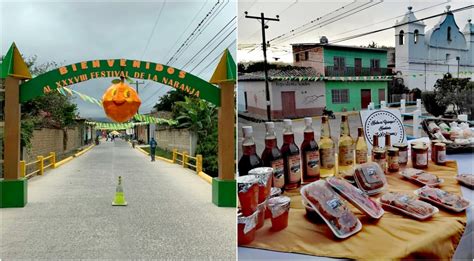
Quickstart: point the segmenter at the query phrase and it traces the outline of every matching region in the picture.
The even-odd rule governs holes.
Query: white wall
[[[239,94],[239,104],[242,104],[243,108],[244,101],[244,98],[243,91],[247,91],[247,96],[248,102],[247,106],[252,107],[258,108],[266,110],[265,84],[265,82],[263,81],[239,81],[238,84],[238,88],[240,92],[242,88],[242,96],[241,100]]]
[[[325,88],[324,82],[320,81],[316,82],[304,81],[280,81],[276,82],[272,82],[272,110],[282,110],[281,91],[295,91],[295,101],[296,109],[312,108],[319,107],[323,107],[326,105]]]

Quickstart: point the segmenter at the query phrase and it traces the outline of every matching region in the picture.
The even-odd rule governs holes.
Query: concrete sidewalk
[[[184,169],[181,166],[160,161],[153,162],[122,140],[117,140],[113,142],[103,142],[88,152],[61,167],[48,171],[44,177],[35,177],[29,181],[28,197],[30,201],[25,208],[0,209],[0,258],[5,259],[34,258],[49,259],[80,258],[117,258],[134,259],[138,258],[183,259],[208,258],[236,260],[236,227],[235,208],[218,208],[211,203],[211,186],[190,170]],[[119,174],[123,177],[124,189],[128,207],[111,207]]]

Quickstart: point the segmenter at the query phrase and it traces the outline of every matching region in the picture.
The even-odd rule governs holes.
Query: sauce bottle
[[[243,176],[248,174],[248,171],[254,168],[264,166],[260,158],[256,153],[256,146],[253,137],[253,130],[252,126],[244,126],[242,127],[244,139],[242,143],[242,148],[243,154],[238,163],[239,176]]]
[[[338,145],[339,151],[338,156],[339,170],[344,171],[352,168],[353,163],[354,159],[354,150],[353,146],[354,142],[350,135],[348,119],[347,115],[344,113],[341,117],[341,128],[339,141]]]
[[[265,125],[266,129],[265,144],[265,148],[262,153],[261,158],[263,162],[263,166],[273,168],[272,183],[272,187],[283,188],[285,183],[284,174],[284,165],[281,151],[278,149],[277,140],[274,130],[274,122],[266,122]]]
[[[363,128],[359,126],[358,131],[358,136],[356,144],[356,164],[362,164],[367,162],[368,158],[368,149],[363,132]]]
[[[298,147],[294,141],[294,134],[292,130],[292,121],[286,118],[284,121],[283,144],[281,148],[281,152],[283,157],[284,163],[285,189],[292,189],[300,187],[301,177],[301,171],[300,152]]]
[[[310,183],[319,179],[320,177],[320,163],[319,148],[314,138],[314,131],[312,127],[312,118],[308,117],[304,119],[305,126],[304,135],[304,139],[301,145],[302,170],[302,183],[305,184]]]
[[[321,137],[319,142],[320,158],[321,167],[320,165],[320,175],[322,178],[327,177],[334,176],[335,166],[335,142],[331,139],[330,128],[327,116],[322,116]]]
[[[373,137],[373,146],[371,152],[371,161],[374,161],[374,150],[378,149],[379,148],[378,143],[379,145],[378,141],[379,143],[379,138],[377,134],[374,134]]]

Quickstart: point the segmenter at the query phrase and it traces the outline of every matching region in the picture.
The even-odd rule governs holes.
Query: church
[[[474,28],[470,18],[462,30],[457,24],[453,14],[450,10],[450,6],[446,6],[445,14],[440,17],[440,21],[432,28],[426,31],[424,21],[418,21],[413,12],[412,7],[408,7],[408,11],[401,21],[397,21],[395,25],[395,60],[395,72],[404,79],[404,84],[410,89],[418,88],[422,91],[429,91],[434,89],[434,85],[437,79],[442,78],[444,73],[450,73],[455,77],[465,78],[474,76]]]

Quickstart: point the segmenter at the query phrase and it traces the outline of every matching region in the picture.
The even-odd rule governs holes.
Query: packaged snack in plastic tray
[[[445,208],[456,212],[460,212],[466,209],[470,206],[470,202],[462,197],[453,193],[447,192],[443,190],[437,188],[433,188],[428,186],[425,186],[415,191],[415,194],[419,196],[421,199],[426,200],[432,203]]]
[[[412,196],[406,194],[394,192],[388,192],[380,197],[380,201],[382,205],[401,212],[409,216],[422,220],[426,219],[430,217],[440,211],[435,207]]]
[[[308,219],[314,222],[320,221],[321,219],[317,212],[313,209],[311,205],[303,198],[302,199],[302,203],[305,208],[306,211],[306,215]]]
[[[337,193],[323,180],[318,180],[301,188],[301,194],[303,199],[310,204],[313,209],[318,213],[329,227],[335,236],[339,238],[346,238],[356,233],[361,230],[362,226],[361,222],[358,219],[350,210]]]
[[[370,162],[355,166],[354,178],[358,187],[364,192],[370,195],[378,194],[385,188],[387,183],[384,172],[378,164],[374,162]]]
[[[411,168],[407,168],[401,171],[401,175],[411,181],[413,181],[419,184],[429,186],[439,186],[442,182],[443,184],[444,180],[433,174],[425,172],[425,171],[417,169]]]
[[[367,215],[373,218],[378,219],[383,216],[384,212],[383,208],[377,202],[373,200],[369,197],[363,192],[345,180],[333,177],[331,177],[326,179],[327,182],[346,199],[350,202],[361,211]]]
[[[469,187],[474,188],[474,175],[466,174],[460,174],[456,176],[456,179],[462,184]]]

